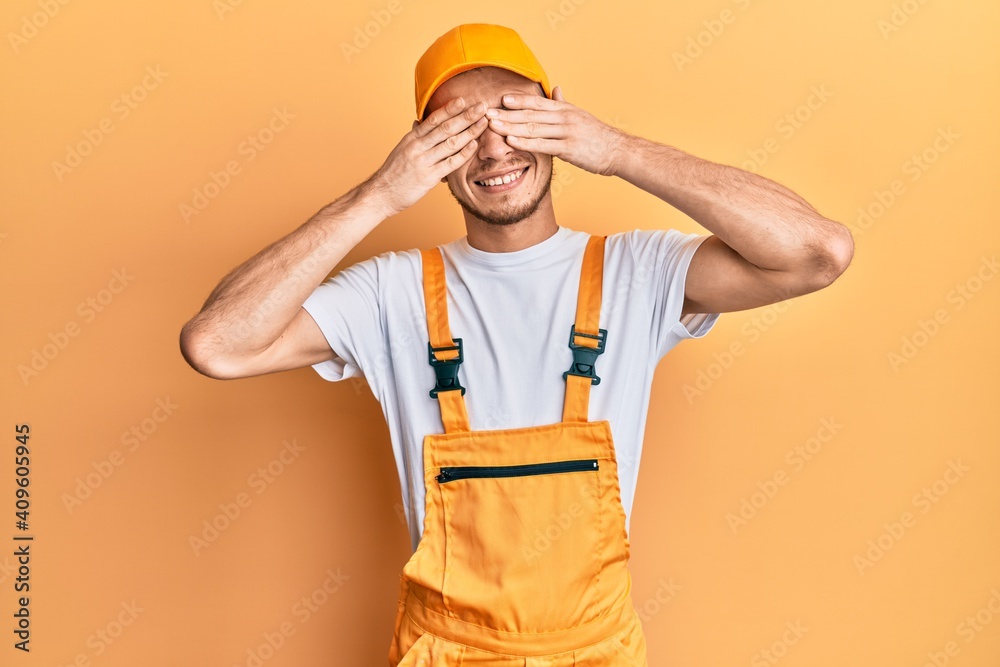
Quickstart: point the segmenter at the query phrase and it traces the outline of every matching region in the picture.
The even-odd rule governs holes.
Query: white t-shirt
[[[540,243],[515,252],[493,253],[472,248],[465,237],[443,245],[451,335],[463,339],[464,359],[459,374],[472,430],[496,430],[561,422],[566,385],[562,374],[571,367],[570,327],[574,323],[583,253],[590,234],[560,226],[555,234]],[[390,432],[413,549],[417,548],[424,526],[423,436],[443,432],[439,403],[428,395],[437,378],[428,361],[428,340],[420,250],[386,252],[343,269],[316,288],[303,305],[322,330],[337,358],[312,367],[329,382],[363,375],[381,406]],[[660,359],[682,339],[703,337],[715,324],[718,313],[681,316],[687,268],[698,246],[708,237],[665,230],[637,230],[607,236],[600,327],[607,330],[605,352],[597,358],[596,371],[602,382],[591,387],[589,421],[609,420],[618,459],[621,496],[628,526],[635,491],[653,372]]]

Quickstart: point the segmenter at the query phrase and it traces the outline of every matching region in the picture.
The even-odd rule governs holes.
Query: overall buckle
[[[436,399],[438,392],[458,389],[461,390],[461,395],[465,395],[466,389],[460,385],[458,377],[459,366],[464,360],[462,338],[453,338],[457,345],[434,348],[428,340],[429,362],[436,372],[436,385],[429,393],[431,398]],[[458,350],[458,357],[452,359],[440,360],[435,357],[435,352],[451,350]]]
[[[574,359],[571,368],[563,374],[564,380],[570,374],[591,379],[591,384],[596,385],[600,383],[600,378],[596,375],[595,366],[597,356],[604,353],[607,329],[599,329],[599,333],[595,335],[575,331],[575,324],[573,324],[570,331],[569,346],[572,351]],[[598,340],[598,346],[594,348],[583,346],[575,343],[575,336],[582,336]]]

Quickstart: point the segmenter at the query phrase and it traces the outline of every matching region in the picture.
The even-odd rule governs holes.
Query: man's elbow
[[[849,228],[841,223],[838,223],[836,239],[832,242],[831,247],[836,262],[837,270],[834,280],[842,274],[852,262],[855,248],[853,236]]]
[[[831,221],[830,229],[822,238],[814,242],[808,249],[808,268],[803,279],[808,292],[816,291],[830,285],[845,272],[853,260],[854,250],[854,244],[853,237],[850,231],[845,225]]]
[[[189,323],[180,331],[179,342],[180,352],[185,361],[195,370],[206,377],[223,380],[238,377],[225,367],[224,358],[209,344],[208,337],[195,331]]]

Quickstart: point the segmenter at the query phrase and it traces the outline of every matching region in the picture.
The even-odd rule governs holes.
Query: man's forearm
[[[283,333],[306,299],[356,244],[388,215],[367,180],[318,211],[314,216],[286,236],[267,247],[226,275],[208,297],[200,312],[185,325],[182,332],[182,345],[189,355],[208,359],[226,355],[243,357],[265,349]]]
[[[615,175],[658,197],[689,216],[715,235],[749,262],[763,269],[809,273],[830,264],[838,265],[853,243],[846,227],[819,214],[813,207],[792,191],[771,180],[735,167],[710,162],[675,148],[626,134]]]

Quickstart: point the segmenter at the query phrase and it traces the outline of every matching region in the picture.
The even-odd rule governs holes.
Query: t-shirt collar
[[[556,232],[545,240],[523,249],[510,252],[490,252],[477,249],[469,245],[467,235],[457,240],[457,247],[466,258],[475,263],[492,267],[510,266],[523,264],[550,253],[571,232],[569,228],[558,226]]]

